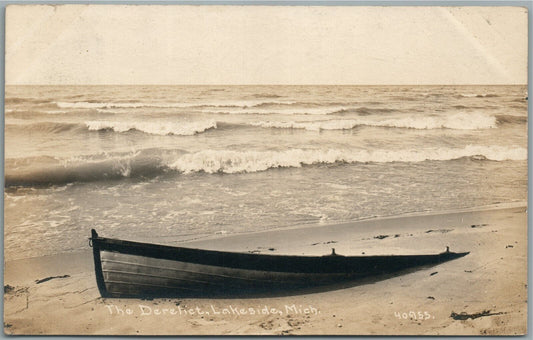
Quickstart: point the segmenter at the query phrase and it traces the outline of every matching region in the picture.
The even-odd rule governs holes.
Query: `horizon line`
[[[385,84],[387,83],[379,84],[222,84],[224,83],[216,84],[178,84],[180,83],[172,84],[154,84],[150,83],[146,84],[140,83],[120,83],[98,84],[54,84],[12,84],[4,83],[5,86],[524,86],[528,86],[528,83],[466,83],[454,84],[444,83],[412,84],[408,83],[404,84]]]

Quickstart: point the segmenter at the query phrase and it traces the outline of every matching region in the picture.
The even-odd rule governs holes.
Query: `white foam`
[[[444,128],[462,130],[468,130],[494,128],[497,126],[497,121],[495,116],[482,113],[459,113],[445,116],[434,116],[412,117],[389,119],[378,122],[374,124],[371,122],[365,122],[365,125],[409,128],[420,129],[435,129]]]
[[[363,150],[321,149],[309,150],[295,149],[280,151],[250,151],[208,150],[183,155],[168,165],[172,168],[185,173],[198,172],[215,173],[219,172],[226,173],[256,172],[279,167],[300,167],[304,165],[319,164],[332,164],[338,162],[352,163],[361,162],[420,162],[428,160],[452,160],[464,157],[479,156],[486,159],[498,161],[509,160],[527,160],[527,149],[519,147],[487,146],[480,146],[470,145],[463,148],[434,148],[410,150],[377,150],[371,151]]]
[[[321,130],[338,130],[351,129],[357,126],[365,125],[365,126],[388,127],[420,129],[440,129],[444,128],[462,130],[468,130],[494,128],[498,125],[496,117],[482,113],[472,113],[468,114],[460,113],[447,116],[417,116],[398,118],[378,119],[380,117],[343,120],[330,120],[324,121],[302,122],[289,121],[285,122],[267,121],[263,121],[250,123],[250,125],[268,128],[282,128],[303,129],[316,131]]]
[[[300,129],[304,129],[313,131],[326,130],[340,130],[351,129],[360,124],[355,120],[331,120],[327,121],[301,122],[288,121],[290,122],[277,122],[267,121],[253,122],[249,125],[267,128],[283,128]]]
[[[217,128],[217,123],[213,120],[209,120],[205,121],[183,122],[143,122],[145,121],[133,122],[105,121],[87,121],[85,123],[89,130],[93,131],[110,129],[116,132],[124,132],[134,130],[156,135],[167,135],[171,134],[176,135],[192,135],[203,132],[209,129]]]
[[[265,115],[270,114],[293,115],[327,115],[336,113],[347,109],[346,107],[336,106],[317,107],[309,108],[287,106],[289,107],[279,107],[275,108],[263,107],[247,107],[209,108],[200,110],[202,113],[223,114],[254,114]]]
[[[495,94],[487,93],[476,94],[470,93],[464,93],[459,95],[466,98],[479,97],[484,97],[482,98],[489,97],[493,97],[497,96]]]
[[[96,109],[139,108],[143,107],[150,108],[183,108],[206,107],[214,107],[212,108],[226,107],[229,109],[244,109],[262,105],[291,105],[297,102],[285,101],[246,100],[220,100],[222,101],[210,102],[88,102],[84,101],[78,102],[56,102],[56,105],[60,108],[75,108]],[[259,107],[258,110],[262,110]]]
[[[68,113],[68,111],[60,110],[48,110],[44,111],[44,113],[52,115],[58,115]]]
[[[295,101],[277,100],[271,100],[259,99],[255,100],[247,99],[241,100],[222,100],[214,102],[203,102],[195,103],[194,106],[202,106],[221,107],[244,108],[259,107],[267,105],[293,105],[299,103]]]
[[[60,108],[77,108],[92,109],[133,108],[151,107],[156,108],[185,108],[195,106],[199,104],[168,103],[146,102],[137,102],[133,103],[129,102],[56,102],[57,106]]]

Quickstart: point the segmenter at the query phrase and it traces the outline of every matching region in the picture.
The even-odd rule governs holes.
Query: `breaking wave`
[[[456,97],[461,98],[492,98],[499,97],[497,94],[487,93],[482,94],[470,93],[464,93],[456,95]]]
[[[360,126],[421,129],[444,129],[469,130],[493,128],[497,127],[497,121],[496,117],[479,113],[481,114],[457,114],[444,117],[416,117],[394,118],[378,120],[374,119],[356,119],[317,121],[309,122],[282,122],[264,121],[249,123],[254,126],[270,128],[304,129],[313,131],[324,130],[340,130],[351,129]]]
[[[37,132],[44,133],[59,133],[70,132],[79,133],[85,131],[111,131],[121,133],[131,131],[137,131],[149,134],[158,135],[172,135],[189,136],[204,132],[208,130],[217,128],[217,122],[213,120],[186,122],[145,122],[141,121],[135,122],[105,121],[88,121],[84,124],[57,122],[44,122],[25,124],[12,124],[8,121],[6,125],[6,130],[11,131],[23,131],[33,133]]]
[[[75,157],[64,159],[45,156],[20,159],[6,159],[6,168],[5,183],[6,187],[19,186],[38,186],[59,185],[77,182],[89,182],[105,180],[116,180],[124,178],[152,178],[164,172],[165,168],[164,163],[165,153],[160,150],[149,149],[141,151],[114,155],[104,154]],[[179,154],[176,150],[173,155]]]
[[[183,155],[168,167],[184,173],[198,172],[215,173],[243,173],[263,171],[271,168],[300,167],[304,165],[346,163],[362,163],[375,162],[379,163],[398,162],[419,162],[429,160],[443,161],[469,157],[498,161],[509,160],[527,160],[527,150],[523,148],[512,148],[496,146],[468,146],[462,149],[438,148],[418,150],[377,150],[373,151],[359,150],[342,150],[338,149],[328,150],[310,150],[294,149],[283,151],[224,151],[208,150]]]
[[[108,121],[90,121],[84,122],[90,131],[111,130],[117,132],[126,132],[131,130],[135,130],[149,134],[160,135],[179,135],[183,136],[194,135],[210,129],[216,129],[217,125],[216,121],[212,120],[207,121],[185,122],[130,122]]]
[[[44,157],[17,159],[6,159],[5,187],[16,186],[50,185],[107,180],[117,180],[125,178],[151,178],[169,172],[188,174],[193,173],[252,173],[277,168],[294,168],[321,164],[332,165],[336,164],[369,163],[444,161],[466,158],[479,161],[527,160],[527,149],[518,147],[488,146],[470,145],[464,148],[436,148],[401,150],[376,150],[372,151],[362,150],[336,149],[293,149],[278,151],[253,151],[207,150],[191,153],[180,150],[149,149],[123,154],[104,154],[63,159]]]
[[[267,121],[253,122],[249,125],[265,128],[304,129],[312,131],[329,130],[339,130],[352,129],[360,124],[355,120],[330,120],[326,121],[302,122],[296,122],[292,121],[288,122],[277,122]]]
[[[227,100],[229,101],[207,102],[140,102],[136,101],[126,102],[95,102],[91,101],[71,102],[54,102],[58,108],[81,109],[116,109],[139,108],[240,108],[259,107],[265,105],[293,105],[297,102],[276,101],[252,100]]]
[[[279,129],[302,129],[311,131],[334,130],[347,130],[362,126],[393,128],[422,129],[446,129],[469,130],[495,128],[499,125],[508,124],[527,124],[527,116],[503,115],[497,115],[493,116],[480,113],[474,114],[456,114],[443,117],[427,116],[382,119],[362,117],[351,119],[338,119],[307,121],[278,121],[226,122],[209,119],[196,121],[163,121],[155,119],[145,121],[141,120],[128,122],[127,121],[95,120],[87,121],[83,124],[63,122],[51,122],[47,121],[32,123],[22,123],[16,124],[6,120],[6,130],[48,133],[99,131],[109,131],[119,133],[134,131],[156,135],[166,135],[189,136],[201,133],[213,129],[237,129],[248,126]]]
[[[152,107],[166,107],[170,108],[175,107],[184,107],[183,104],[163,103],[159,104],[155,103],[151,104],[150,103],[134,102],[111,102],[107,103],[103,102],[56,102],[56,104],[59,108],[90,109],[95,109],[118,108],[129,108]]]
[[[289,105],[285,106],[281,106],[261,105],[263,106],[239,107],[229,107],[207,108],[201,109],[201,113],[224,114],[238,114],[261,115],[277,114],[286,115],[329,115],[346,111],[346,107],[294,107]]]
[[[309,103],[293,101],[279,101],[267,99],[268,100],[241,100],[193,103],[195,102],[170,103],[146,102],[57,102],[56,106],[61,109],[92,109],[104,113],[111,113],[120,112],[125,109],[139,109],[143,108],[166,109],[189,109],[203,113],[222,114],[275,114],[298,115],[319,115],[342,114],[353,113],[363,115],[378,113],[386,113],[396,111],[392,109],[359,107],[354,107],[355,104],[330,102],[331,103]]]

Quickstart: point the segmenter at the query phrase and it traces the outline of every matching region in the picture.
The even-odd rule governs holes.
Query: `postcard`
[[[354,3],[343,5],[105,5],[101,4],[9,5],[6,9],[5,68],[4,333],[19,335],[522,335],[527,333],[528,47],[528,7],[359,6]]]

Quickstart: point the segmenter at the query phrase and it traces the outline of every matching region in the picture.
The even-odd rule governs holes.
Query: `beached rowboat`
[[[441,263],[467,255],[468,252],[459,253],[447,252],[429,255],[344,256],[333,253],[323,256],[293,256],[227,252],[168,246],[120,240],[100,237],[93,228],[90,240],[93,251],[97,285],[102,297],[135,297],[227,294],[276,289],[291,289],[321,285],[326,285],[376,275],[391,273],[410,268]]]

